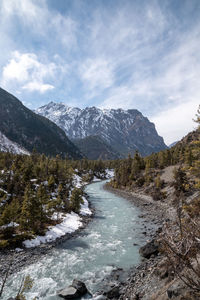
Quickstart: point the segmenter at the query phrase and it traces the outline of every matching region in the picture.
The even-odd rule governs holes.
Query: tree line
[[[90,182],[94,176],[101,178],[105,178],[105,169],[111,166],[112,162],[104,162],[100,160],[96,161],[91,161],[84,159],[77,161],[62,158],[58,156],[51,158],[33,151],[32,155],[18,155],[2,152],[0,154],[0,247],[13,247],[20,246],[22,241],[35,235],[43,235],[49,225],[53,225],[58,221],[51,218],[55,213],[58,217],[62,213],[67,213],[73,211],[78,213],[82,202],[83,190],[75,186],[74,180],[74,176],[81,176],[83,181]]]

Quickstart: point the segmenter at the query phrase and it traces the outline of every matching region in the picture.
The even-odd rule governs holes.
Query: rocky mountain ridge
[[[89,136],[100,136],[105,142],[122,155],[126,157],[128,153],[134,153],[136,149],[144,156],[161,150],[167,148],[162,137],[159,136],[155,128],[155,125],[142,115],[142,113],[135,109],[130,109],[126,110],[120,109],[102,109],[95,107],[87,107],[83,109],[68,106],[63,103],[58,103],[50,102],[50,103],[39,108],[35,112],[49,119],[57,124],[61,128],[62,128],[70,139],[82,139]]]
[[[15,143],[8,139],[5,135],[0,132],[0,151],[5,152],[9,152],[15,154],[24,154],[29,155],[30,153],[25,149],[16,143]]]

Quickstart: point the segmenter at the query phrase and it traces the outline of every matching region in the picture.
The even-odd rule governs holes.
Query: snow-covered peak
[[[59,127],[63,129],[68,137],[72,139],[82,139],[91,136],[99,136],[108,144],[118,152],[123,154],[126,153],[133,152],[137,149],[144,155],[146,155],[166,148],[162,138],[158,136],[154,125],[137,110],[133,109],[124,110],[120,108],[118,109],[102,109],[95,107],[87,107],[82,109],[75,107],[70,107],[62,103],[57,103],[52,102],[42,107],[38,108],[35,112],[50,119],[52,121],[56,123]]]
[[[30,155],[30,153],[22,147],[16,143],[11,141],[12,140],[9,140],[1,131],[0,133],[0,151],[5,152],[10,152],[16,154],[23,154]]]

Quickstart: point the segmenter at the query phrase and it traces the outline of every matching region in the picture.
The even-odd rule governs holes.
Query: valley
[[[75,289],[70,285],[74,279],[82,280],[89,291],[82,299],[100,299],[169,300],[172,294],[177,300],[196,300],[199,296],[199,206],[199,170],[200,152],[199,109],[196,116],[197,129],[169,148],[165,146],[162,138],[158,136],[153,124],[139,112],[135,110],[101,110],[94,107],[83,110],[68,107],[62,104],[51,103],[41,109],[54,115],[65,119],[65,128],[60,128],[51,121],[30,111],[17,98],[0,89],[0,101],[3,117],[0,122],[1,137],[0,168],[0,272],[2,279],[1,299],[18,299],[17,293],[24,299],[59,299],[59,289]],[[140,144],[128,154],[134,138]],[[23,288],[23,280],[29,282],[28,289]],[[67,128],[73,132],[69,139],[66,135]],[[126,148],[116,148],[115,140]],[[61,127],[60,118],[54,120]],[[40,127],[44,129],[38,133],[35,129]],[[113,128],[122,135],[117,135]],[[97,124],[98,119],[103,127]],[[12,117],[10,110],[15,112]],[[156,144],[149,144],[150,140]]]
[[[200,300],[200,63],[200,0],[52,0],[0,0],[0,237],[0,300],[57,300],[61,299],[90,300]]]
[[[15,295],[22,278],[24,274],[29,274],[34,280],[34,285],[32,291],[26,294],[27,299],[31,299],[35,297],[39,297],[39,299],[60,299],[56,295],[56,291],[71,283],[74,278],[84,281],[90,292],[94,295],[101,287],[103,278],[117,268],[122,268],[126,270],[140,262],[140,257],[138,251],[139,246],[145,243],[146,237],[142,232],[144,229],[144,224],[139,217],[140,210],[126,200],[103,189],[104,181],[90,184],[86,187],[85,191],[88,195],[90,203],[95,210],[94,216],[91,222],[76,237],[58,244],[42,258],[38,257],[36,262],[29,266],[25,267],[19,272],[9,277],[5,291],[5,300]],[[149,222],[145,224],[148,226],[149,233],[153,234],[157,226]]]

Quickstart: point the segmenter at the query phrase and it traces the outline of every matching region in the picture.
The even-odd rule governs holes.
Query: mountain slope
[[[62,103],[56,103],[50,102],[50,103],[37,109],[36,112],[48,118],[57,124],[61,128],[62,128],[71,139],[82,139],[88,136],[99,136],[105,140],[111,147],[124,156],[137,150],[143,155],[147,155],[161,150],[167,148],[162,138],[157,133],[154,124],[152,123],[138,111],[134,109],[125,110],[119,109],[101,109],[94,107],[89,107],[82,109],[69,107]]]
[[[0,151],[5,152],[9,152],[15,154],[24,154],[29,155],[29,152],[19,145],[18,144],[11,141],[3,134],[0,131]]]
[[[74,143],[88,159],[95,160],[99,159],[106,160],[111,160],[120,158],[120,155],[113,150],[111,146],[106,143],[105,142],[100,136],[89,136],[82,139],[79,139],[73,140]]]
[[[43,154],[54,156],[58,154],[62,156],[66,156],[73,158],[80,158],[81,156],[80,152],[74,144],[68,139],[66,135],[59,127],[49,120],[43,117],[36,114],[27,108],[15,97],[4,90],[0,88],[0,130],[6,137],[12,141],[17,143],[29,151],[31,151],[35,148],[39,153],[45,153]]]

